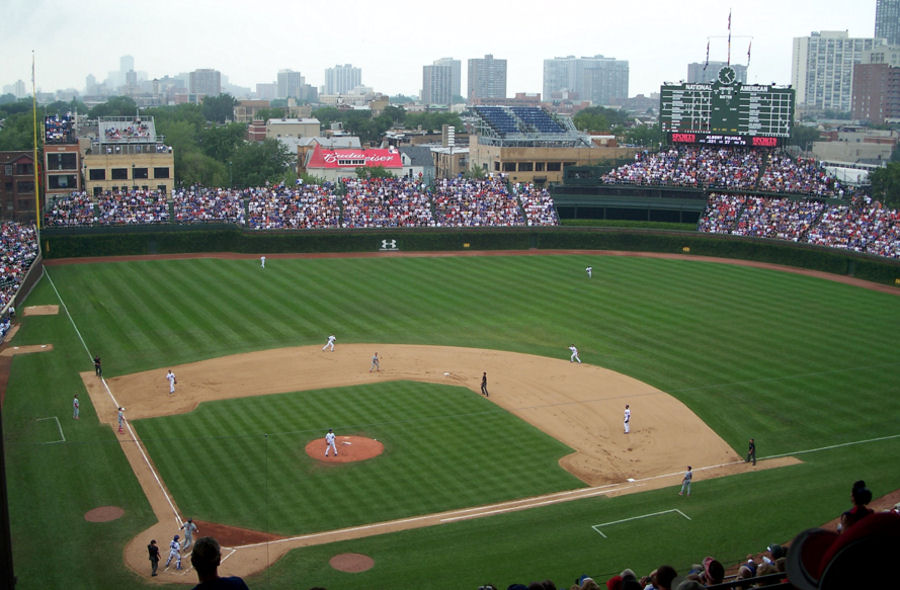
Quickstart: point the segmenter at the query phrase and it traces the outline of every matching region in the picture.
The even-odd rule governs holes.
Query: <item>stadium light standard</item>
[[[233,188],[233,165],[231,160],[228,161],[229,175],[229,189]]]

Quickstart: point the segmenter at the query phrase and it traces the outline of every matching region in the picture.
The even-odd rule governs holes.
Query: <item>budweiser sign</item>
[[[402,168],[402,162],[399,152],[386,149],[369,149],[365,150],[355,149],[343,149],[329,150],[317,147],[314,151],[308,164],[307,168],[331,168],[364,166],[369,167]]]

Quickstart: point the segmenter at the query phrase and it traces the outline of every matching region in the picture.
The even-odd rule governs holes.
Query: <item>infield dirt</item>
[[[562,458],[559,464],[591,487],[464,511],[467,519],[498,510],[523,510],[535,505],[599,495],[618,495],[677,485],[687,464],[695,465],[695,481],[755,469],[770,468],[798,462],[791,458],[760,462],[755,468],[745,463],[714,431],[674,397],[630,377],[593,365],[503,351],[451,347],[371,344],[344,344],[327,353],[317,346],[279,349],[229,356],[172,367],[178,378],[177,394],[169,396],[165,368],[107,379],[108,386],[129,420],[188,412],[204,401],[398,380],[409,380],[463,386],[479,395],[482,370],[489,376],[489,400],[571,447],[575,452]],[[435,525],[462,512],[451,512],[283,539],[260,531],[255,537],[218,528],[224,545],[237,548],[223,563],[223,573],[246,576],[260,571],[294,548]],[[138,573],[147,569],[146,544],[150,538],[170,539],[177,530],[174,500],[160,481],[130,428],[117,436],[160,522],[137,535],[125,548],[125,562]],[[116,428],[116,406],[100,380],[90,371],[81,374],[101,421]],[[191,582],[196,578],[182,571],[163,571],[157,580]],[[623,434],[624,404],[632,406],[631,434]],[[377,350],[382,359],[380,372],[368,372],[370,355]]]

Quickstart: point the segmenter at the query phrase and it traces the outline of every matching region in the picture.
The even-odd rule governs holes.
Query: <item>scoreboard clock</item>
[[[660,118],[661,130],[671,143],[702,143],[720,145],[773,146],[779,145],[790,136],[793,122],[795,102],[795,91],[791,88],[772,85],[752,85],[739,82],[734,68],[727,65],[718,70],[715,81],[708,83],[694,83],[675,85],[662,85],[660,93]],[[694,141],[687,141],[693,135]]]

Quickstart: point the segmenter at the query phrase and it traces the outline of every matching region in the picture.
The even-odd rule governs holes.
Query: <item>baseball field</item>
[[[262,270],[257,259],[208,257],[54,264],[25,304],[46,314],[25,316],[10,346],[15,348],[2,412],[14,561],[20,588],[178,586],[197,581],[193,572],[169,569],[151,580],[145,546],[154,537],[164,549],[177,530],[176,516],[191,517],[228,544],[221,572],[242,574],[252,588],[472,588],[549,578],[566,587],[583,573],[607,578],[627,566],[642,574],[665,562],[683,571],[710,553],[726,564],[832,519],[848,506],[851,482],[864,478],[877,497],[900,489],[900,473],[891,468],[900,449],[900,355],[900,299],[897,294],[779,270],[700,260],[581,254],[321,258],[271,256]],[[344,459],[372,440],[380,451],[353,461],[325,460],[323,434],[334,427]],[[696,471],[691,498],[677,496],[681,474],[689,463]],[[758,441],[757,467],[742,462],[748,438]],[[165,373],[171,367],[179,378],[176,393],[169,396]],[[632,433],[621,432],[624,404],[632,408]],[[116,432],[116,406],[125,406],[126,430]],[[105,380],[94,377],[92,356],[102,357]],[[338,336],[334,353],[321,350],[329,333]],[[478,393],[483,371],[488,373],[490,398]],[[80,420],[71,418],[74,394],[82,400]],[[568,362],[571,343],[578,347],[583,364]],[[369,372],[372,353],[382,356],[380,372]],[[101,507],[111,520],[87,519]]]

